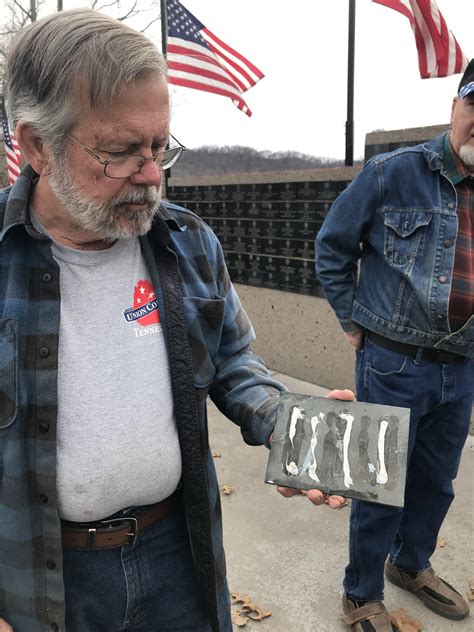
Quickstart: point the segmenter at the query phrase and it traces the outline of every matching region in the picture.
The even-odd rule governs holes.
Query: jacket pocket
[[[384,212],[384,223],[385,227],[384,236],[384,254],[391,267],[400,268],[404,268],[411,265],[415,259],[422,253],[424,245],[426,231],[432,219],[432,213],[428,211],[394,210]]]
[[[216,371],[214,360],[220,345],[223,325],[225,302],[223,298],[206,299],[198,297],[184,297],[184,303],[186,320],[192,358],[195,384],[199,389],[209,386],[212,382]]]
[[[16,417],[17,412],[18,384],[18,365],[17,322],[14,318],[5,320],[0,320],[0,429],[5,428],[12,424]]]

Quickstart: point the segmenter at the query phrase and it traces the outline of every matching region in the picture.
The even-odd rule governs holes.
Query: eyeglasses
[[[97,154],[87,147],[83,145],[76,139],[68,134],[68,137],[82,148],[95,159],[104,166],[104,172],[105,176],[115,179],[125,179],[139,172],[148,160],[152,160],[157,164],[160,169],[165,170],[170,168],[178,161],[186,147],[177,141],[175,137],[170,134],[170,138],[178,145],[167,149],[160,149],[157,153],[153,153],[151,157],[145,157],[141,155],[134,155],[126,154],[118,155],[106,160],[101,159]]]

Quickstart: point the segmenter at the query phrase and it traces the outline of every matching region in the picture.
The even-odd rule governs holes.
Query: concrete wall
[[[327,388],[354,388],[354,352],[352,347],[347,343],[342,330],[332,310],[325,299],[268,289],[235,284],[242,303],[256,330],[257,338],[252,350],[262,357],[269,368]]]

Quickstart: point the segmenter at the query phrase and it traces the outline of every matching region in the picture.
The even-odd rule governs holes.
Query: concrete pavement
[[[238,630],[268,632],[341,632],[350,630],[340,620],[341,583],[347,555],[349,507],[333,510],[327,506],[315,507],[303,496],[284,500],[273,486],[264,484],[268,453],[267,448],[246,446],[241,438],[239,429],[209,404],[210,441],[213,451],[222,455],[215,459],[220,485],[229,484],[235,489],[230,496],[222,495],[225,543],[230,590],[248,595],[262,608],[272,612],[272,616],[261,622],[252,621]],[[473,556],[473,538],[474,504],[472,495],[474,475],[474,437],[470,436],[465,447],[459,475],[455,483],[456,498],[440,533],[446,544],[435,552],[432,562],[437,572],[463,594],[467,592],[470,580],[474,579]],[[413,595],[387,584],[385,604],[389,610],[405,609],[412,618],[420,619],[427,632],[466,632],[473,629],[473,613],[462,622],[450,621],[428,611]],[[327,389],[280,374],[274,375],[293,392],[314,395],[326,395]]]

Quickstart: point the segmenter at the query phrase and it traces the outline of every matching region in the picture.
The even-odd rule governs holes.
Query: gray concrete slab
[[[230,485],[235,489],[230,496],[222,495],[225,542],[230,589],[241,594],[248,594],[259,606],[272,612],[272,616],[262,622],[249,622],[242,630],[266,632],[341,632],[349,630],[340,620],[341,581],[347,558],[349,508],[334,510],[327,506],[315,507],[304,496],[284,500],[273,486],[264,484],[268,451],[262,447],[251,447],[244,444],[239,429],[226,419],[210,404],[210,443],[214,452],[221,454],[215,461],[220,483]],[[456,481],[456,498],[440,534],[445,539],[445,546],[437,550],[432,561],[439,574],[464,594],[468,589],[469,581],[474,578],[473,557],[473,537],[474,505],[472,492],[474,476],[474,437],[469,437],[465,447],[459,475]],[[428,632],[466,632],[473,629],[473,613],[465,621],[455,622],[442,618],[426,609],[413,595],[389,585],[386,589],[386,605],[390,611],[403,607],[413,618],[419,618]],[[274,374],[294,392],[323,396],[328,390],[281,374]]]

